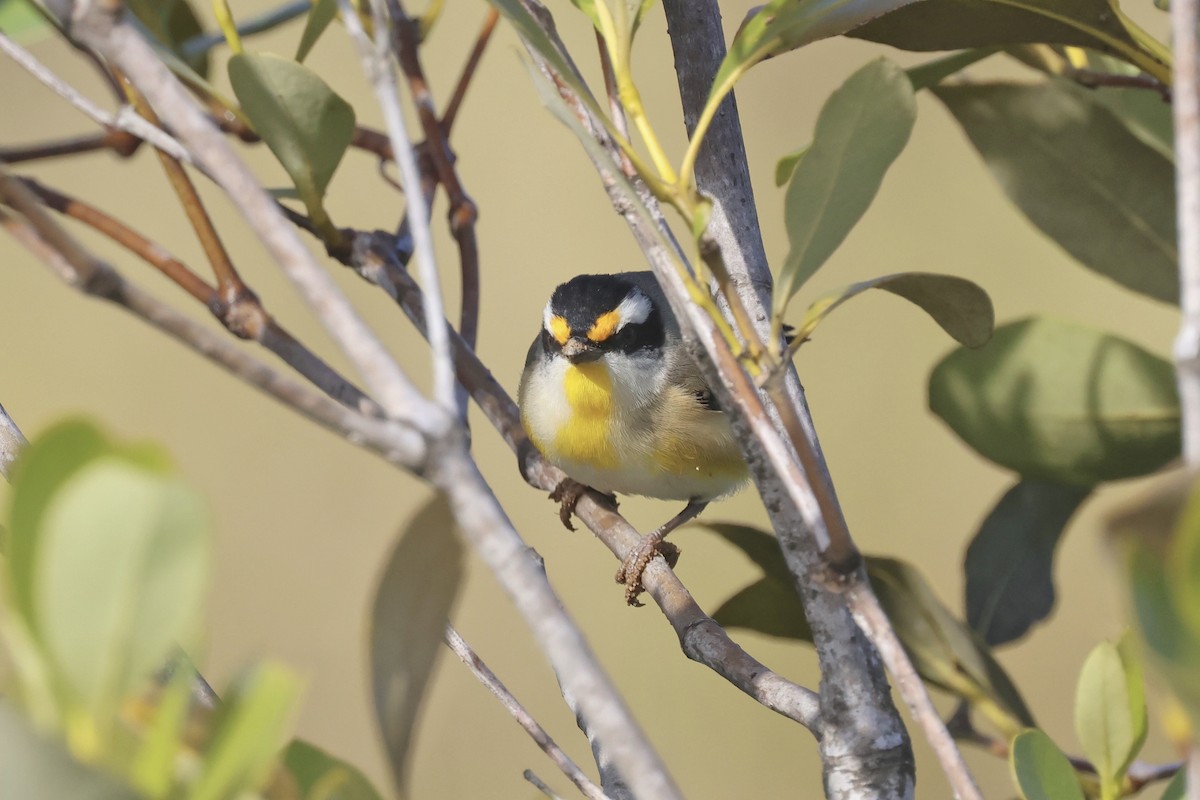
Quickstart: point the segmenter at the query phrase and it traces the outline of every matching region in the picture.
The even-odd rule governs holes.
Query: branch
[[[580,790],[583,795],[591,800],[609,800],[599,787],[594,784],[558,745],[463,639],[452,626],[447,626],[444,636],[445,643],[487,689],[499,700],[501,704],[555,764]]]
[[[0,403],[0,475],[7,481],[11,481],[11,468],[17,457],[28,443],[24,436],[4,407]]]
[[[1173,96],[1179,249],[1182,323],[1174,345],[1174,352],[1183,423],[1183,454],[1188,465],[1194,469],[1200,466],[1200,48],[1197,41],[1197,26],[1200,22],[1197,0],[1174,0],[1171,5],[1174,50],[1173,63]],[[1200,786],[1193,782],[1191,797],[1200,797]]]

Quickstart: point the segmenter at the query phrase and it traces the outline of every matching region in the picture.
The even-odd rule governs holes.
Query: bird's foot
[[[659,529],[641,538],[626,556],[621,566],[615,574],[615,582],[625,585],[625,600],[629,606],[640,606],[644,605],[636,598],[644,589],[642,577],[651,560],[656,556],[661,555],[670,568],[674,568],[678,561],[681,550],[675,545],[663,540],[664,533]]]
[[[568,477],[563,479],[549,495],[549,499],[560,503],[559,516],[562,523],[568,530],[573,531],[577,530],[571,522],[571,518],[579,501],[591,488]],[[597,492],[599,501],[609,506],[615,511],[619,506],[615,495]]]

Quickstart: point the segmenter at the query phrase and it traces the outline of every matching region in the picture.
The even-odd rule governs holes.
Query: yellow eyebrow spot
[[[565,345],[571,334],[571,330],[570,326],[564,317],[557,315],[550,318],[550,332],[559,345]]]
[[[610,311],[599,316],[589,331],[587,335],[590,340],[597,343],[605,341],[615,332],[620,321],[620,316],[617,311]]]

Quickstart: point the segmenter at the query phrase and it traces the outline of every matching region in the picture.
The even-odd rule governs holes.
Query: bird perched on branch
[[[535,447],[574,481],[608,494],[633,494],[688,503],[680,513],[641,539],[627,556],[616,580],[626,585],[626,597],[632,604],[640,590],[641,575],[669,532],[698,515],[711,500],[734,492],[749,476],[727,418],[683,344],[677,322],[653,273],[632,272],[607,275],[580,275],[557,287],[545,308],[540,332],[529,349],[518,396],[523,425]],[[569,518],[582,489],[560,486],[551,497],[562,500],[562,520],[570,528]]]

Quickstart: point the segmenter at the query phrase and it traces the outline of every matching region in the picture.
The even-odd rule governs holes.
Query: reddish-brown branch
[[[484,52],[499,19],[499,13],[494,7],[490,7],[451,97],[441,120],[441,127],[444,137],[448,140],[461,105]]]
[[[110,150],[120,156],[127,157],[133,154],[142,143],[141,139],[125,131],[113,129],[101,134],[90,134],[66,139],[59,141],[22,147],[0,148],[0,161],[12,164],[35,160],[82,154],[102,150]]]

